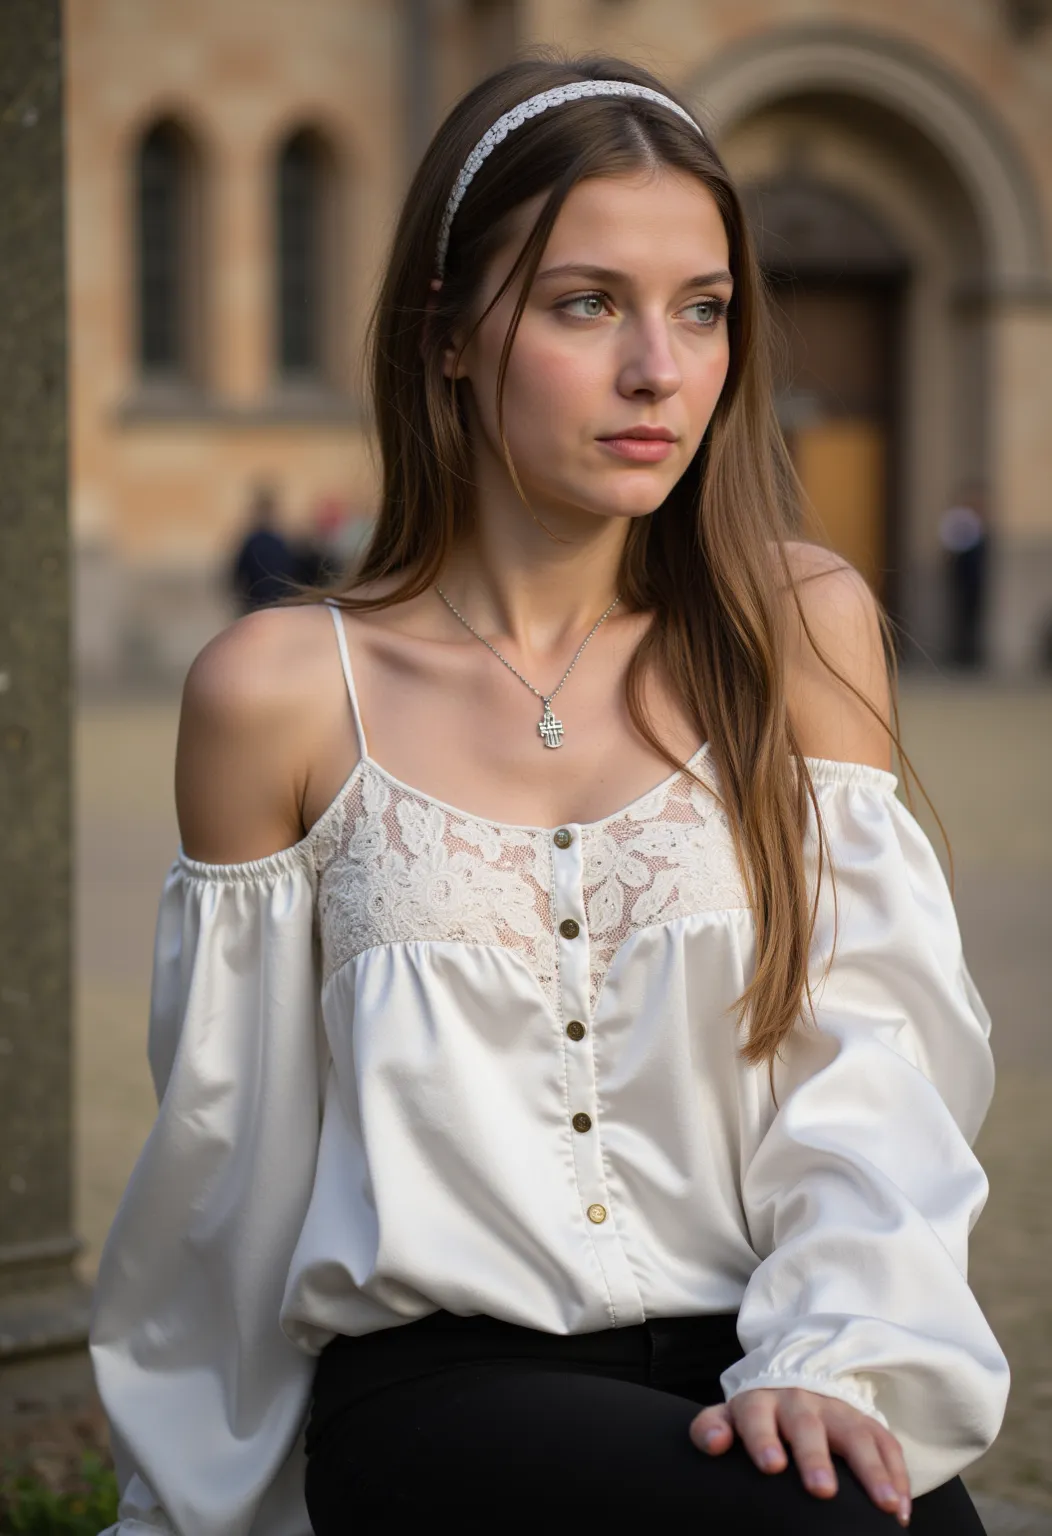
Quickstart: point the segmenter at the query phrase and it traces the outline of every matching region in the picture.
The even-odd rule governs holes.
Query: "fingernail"
[[[901,1507],[899,1495],[892,1485],[886,1483],[878,1486],[875,1490],[875,1500],[882,1504],[894,1504],[899,1511]]]
[[[710,1429],[705,1432],[702,1437],[702,1443],[705,1448],[709,1448],[717,1442],[722,1436],[722,1431],[719,1429]]]
[[[781,1464],[782,1458],[782,1454],[778,1448],[774,1447],[769,1447],[760,1453],[760,1466],[766,1469],[772,1469]]]
[[[833,1473],[825,1469],[817,1469],[808,1474],[806,1480],[809,1487],[814,1489],[818,1488],[828,1490],[834,1487]]]
[[[900,1525],[908,1526],[910,1522],[911,1508],[911,1500],[907,1497],[903,1497],[900,1503],[898,1516]]]

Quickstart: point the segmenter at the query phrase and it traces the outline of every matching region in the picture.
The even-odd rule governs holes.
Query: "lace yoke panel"
[[[557,1008],[558,975],[551,833],[541,829],[509,827],[464,815],[395,783],[366,759],[342,803],[320,829],[313,848],[318,877],[318,906],[325,979],[369,947],[418,941],[473,943],[503,947],[522,956],[552,1007]],[[725,814],[710,791],[679,774],[613,817],[582,826],[583,902],[590,947],[591,999],[593,1009],[616,951],[635,932],[681,916],[748,905]],[[695,770],[708,783],[708,764],[695,764]]]

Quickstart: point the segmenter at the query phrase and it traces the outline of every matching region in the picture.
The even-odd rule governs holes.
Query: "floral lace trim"
[[[590,944],[591,1003],[594,1011],[606,976],[617,951],[635,931],[706,911],[748,906],[727,817],[712,793],[683,774],[617,817],[583,832],[583,885]]]
[[[377,945],[423,941],[474,943],[501,947],[521,955],[553,1009],[558,1010],[556,919],[550,834],[544,830],[497,825],[463,815],[394,783],[366,759],[338,813],[320,828],[313,849],[318,878],[318,908],[326,979],[357,955]],[[681,773],[612,818],[582,827],[583,893],[590,945],[590,989],[593,1009],[616,952],[632,933],[688,914],[748,905],[725,816],[711,792]]]
[[[454,814],[433,802],[391,785],[366,762],[338,821],[324,830],[314,849],[319,874],[318,899],[326,977],[363,950],[380,944],[429,940],[497,945],[521,954],[551,1002],[556,997],[556,951],[551,862],[546,839],[528,831],[510,830]]]

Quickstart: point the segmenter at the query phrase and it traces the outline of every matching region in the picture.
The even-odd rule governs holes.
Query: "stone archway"
[[[938,516],[960,484],[980,479],[992,486],[996,522],[1004,467],[995,380],[999,306],[1049,290],[1042,206],[1025,164],[992,111],[938,61],[905,42],[849,27],[806,25],[759,35],[717,56],[691,83],[691,92],[740,186],[787,206],[803,187],[841,207],[856,206],[899,254],[901,282],[894,322],[900,333],[895,405],[886,422],[894,474],[883,541],[889,560],[880,584],[919,650],[939,655],[942,626]],[[839,256],[805,272],[805,282],[821,277],[828,291],[852,287]],[[826,249],[851,258],[848,244]]]
[[[872,101],[919,130],[945,157],[974,207],[983,234],[991,280],[998,290],[1047,284],[1046,236],[1040,202],[1030,174],[1002,125],[978,95],[930,55],[902,40],[850,27],[805,25],[767,31],[715,57],[687,88],[721,140],[734,125],[771,101],[817,92],[834,92]]]

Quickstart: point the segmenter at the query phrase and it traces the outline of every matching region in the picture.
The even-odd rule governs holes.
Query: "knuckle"
[[[868,1445],[876,1446],[878,1442],[873,1432],[875,1423],[852,1409],[850,1417],[839,1419],[832,1427],[840,1442],[845,1444]]]
[[[802,1410],[795,1414],[790,1414],[784,1419],[785,1432],[795,1443],[810,1444],[820,1443],[824,1446],[826,1442],[826,1428],[820,1416],[806,1410]]]
[[[730,1406],[736,1424],[744,1431],[773,1421],[773,1404],[747,1393],[743,1397],[733,1399]]]
[[[838,1399],[829,1398],[827,1403],[826,1412],[827,1419],[845,1434],[857,1430],[863,1430],[876,1423],[857,1408]]]
[[[870,1444],[859,1444],[853,1448],[850,1458],[851,1463],[861,1474],[879,1476],[883,1479],[885,1475],[885,1462],[875,1447]]]

